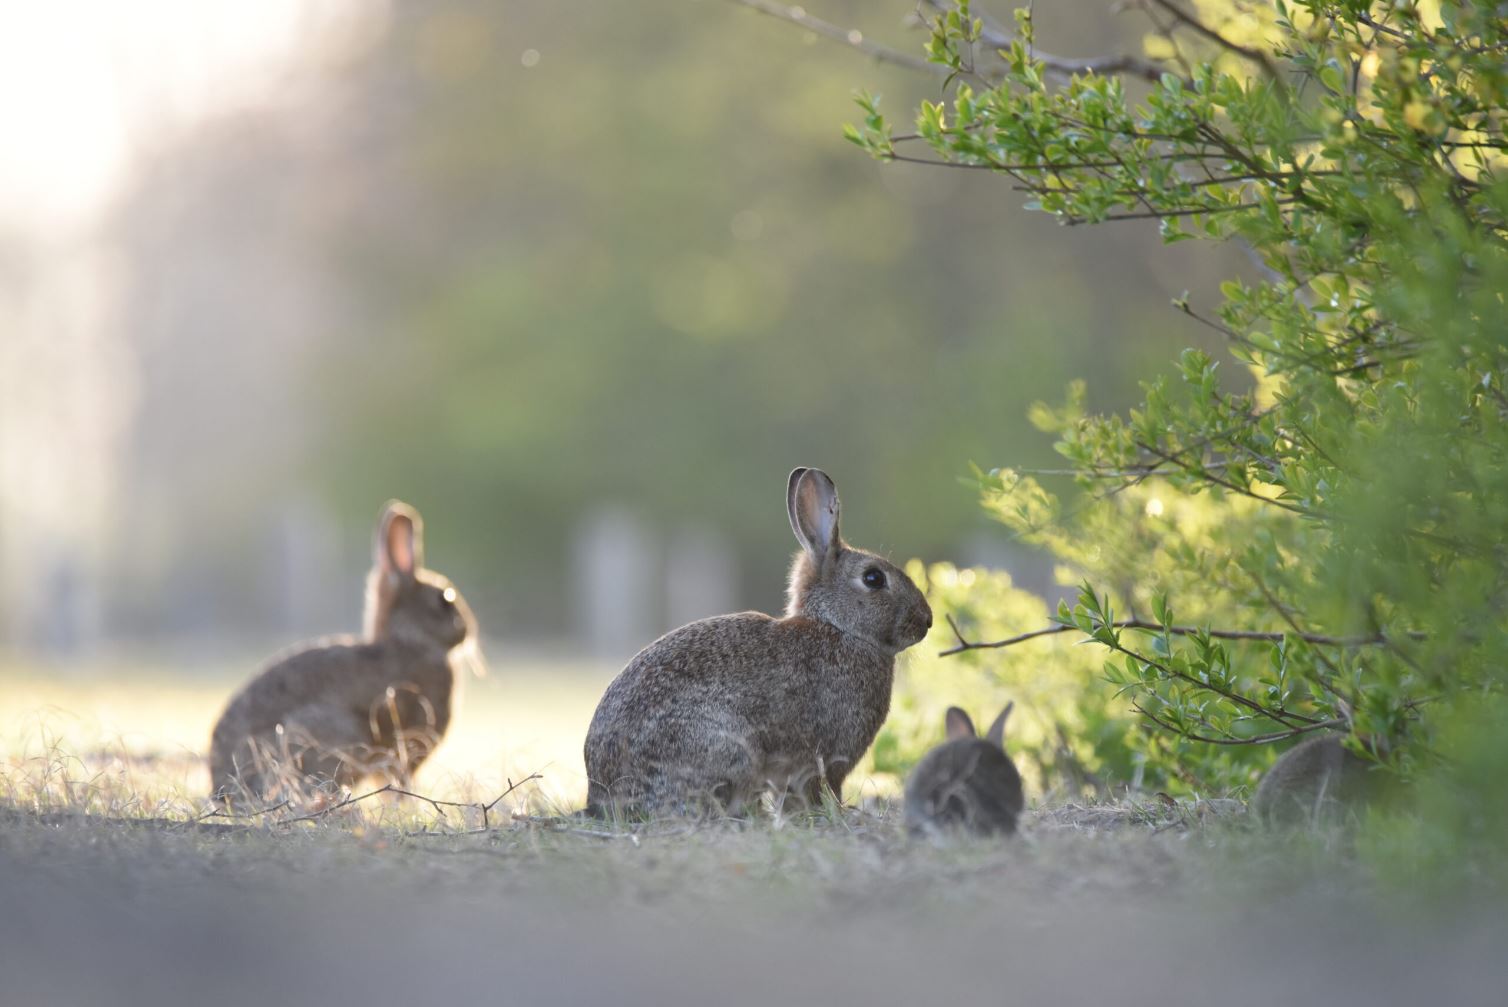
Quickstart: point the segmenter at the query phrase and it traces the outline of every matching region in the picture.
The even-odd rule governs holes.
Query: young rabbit
[[[735,813],[769,787],[815,803],[826,785],[838,796],[845,777],[868,748],[889,711],[896,654],[921,640],[932,624],[931,608],[902,570],[871,553],[848,546],[839,535],[839,499],[833,481],[820,469],[796,468],[787,485],[787,516],[802,548],[791,568],[786,616],[778,619],[754,611],[705,619],[673,631],[639,652],[608,687],[595,712],[584,746],[589,812],[596,815],[682,813],[716,805]]]
[[[213,730],[210,757],[212,794],[221,801],[242,797],[261,802],[290,783],[301,789],[351,785],[372,774],[405,783],[440,742],[450,721],[455,678],[452,655],[475,635],[474,617],[448,578],[423,568],[421,518],[414,508],[394,500],[385,506],[378,522],[374,565],[368,577],[364,638],[336,638],[317,642],[276,660],[233,697]]]
[[[1373,788],[1369,763],[1344,747],[1342,734],[1325,734],[1304,740],[1286,752],[1274,763],[1261,780],[1251,802],[1251,811],[1264,821],[1293,824],[1322,819],[1364,802],[1372,796]]]
[[[914,769],[906,785],[904,809],[908,829],[914,833],[933,833],[960,828],[983,834],[1012,834],[1025,803],[1020,775],[1003,747],[1004,726],[1014,706],[1008,703],[982,739],[976,736],[975,726],[965,711],[951,706],[944,717],[948,741],[928,752]]]

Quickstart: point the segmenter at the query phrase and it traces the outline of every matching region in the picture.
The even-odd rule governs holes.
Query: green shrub
[[[1333,726],[1350,730],[1353,745],[1406,776],[1423,771],[1449,716],[1501,691],[1508,654],[1508,329],[1508,192],[1503,125],[1508,84],[1508,19],[1501,4],[1276,2],[1271,7],[1202,2],[1149,37],[1146,56],[1098,64],[1115,72],[1071,72],[1076,64],[1037,52],[1029,10],[1018,12],[1013,30],[981,18],[965,3],[937,3],[926,54],[951,72],[946,101],[922,103],[912,133],[897,134],[871,95],[859,98],[866,117],[847,136],[875,157],[990,169],[1064,224],[1156,220],[1166,242],[1199,239],[1242,243],[1260,263],[1261,279],[1225,283],[1213,310],[1185,295],[1173,307],[1218,330],[1250,380],[1222,381],[1216,360],[1192,350],[1125,415],[1090,415],[1078,387],[1060,408],[1037,407],[1032,420],[1054,436],[1072,476],[1000,468],[976,473],[985,507],[1024,539],[1051,551],[1083,591],[1052,617],[1095,645],[1107,684],[1093,683],[1060,645],[1037,640],[989,652],[999,687],[1025,688],[1035,667],[1079,694],[1041,714],[1069,719],[1087,764],[1188,791],[1245,784],[1272,755],[1269,744]],[[969,641],[995,640],[1049,622],[1005,582],[980,578],[970,598],[949,598]],[[1110,729],[1128,704],[1143,730]],[[945,674],[919,660],[917,675]]]

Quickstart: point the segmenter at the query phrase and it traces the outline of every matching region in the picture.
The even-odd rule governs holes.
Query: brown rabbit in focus
[[[300,790],[352,785],[370,775],[405,783],[437,746],[450,722],[456,679],[453,663],[458,648],[475,638],[475,622],[469,609],[447,577],[423,568],[422,521],[416,509],[394,500],[382,508],[376,537],[374,565],[368,577],[364,637],[323,639],[276,660],[234,695],[213,730],[210,757],[212,795],[223,801],[243,798],[260,802],[291,785]]]
[[[968,714],[958,707],[949,707],[945,717],[947,741],[926,754],[913,771],[906,785],[904,809],[907,826],[914,833],[935,833],[958,828],[982,834],[1012,834],[1025,803],[1020,775],[1003,747],[1004,726],[1014,706],[1010,702],[993,723],[983,739],[977,737],[975,727]]]
[[[713,617],[674,630],[640,652],[605,690],[583,746],[589,784],[587,812],[596,815],[682,813],[718,807],[735,813],[770,788],[815,803],[825,787],[840,796],[842,782],[873,741],[889,710],[896,654],[922,639],[932,624],[931,611],[920,591],[900,569],[874,554],[846,545],[839,534],[839,499],[833,481],[820,469],[796,468],[787,481],[787,513],[802,550],[791,567],[786,616],[777,619],[756,611]]]

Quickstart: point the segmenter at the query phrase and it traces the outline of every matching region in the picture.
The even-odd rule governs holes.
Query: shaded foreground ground
[[[1228,805],[1160,806],[1039,811],[1013,842],[910,842],[888,809],[739,824],[653,824],[634,832],[593,824],[524,819],[483,831],[438,832],[399,805],[281,826],[112,821],[67,812],[0,811],[0,1001],[6,1004],[393,1003],[831,1004],[985,1002],[1290,1004],[1504,1003],[1507,977],[1504,918],[1482,910],[1405,915],[1347,870],[1343,835],[1277,839],[1252,831]]]
[[[202,739],[238,675],[150,682],[107,668],[94,681],[34,674],[0,679],[0,1007],[343,1003],[864,1004],[975,1002],[1097,1004],[1502,1004],[1508,1001],[1508,917],[1487,906],[1443,907],[1426,893],[1382,889],[1355,865],[1343,833],[1276,836],[1253,830],[1236,802],[1058,807],[1029,813],[1022,835],[1007,841],[937,844],[908,840],[879,783],[851,785],[848,799],[864,809],[736,823],[657,823],[632,830],[548,816],[580,805],[580,738],[609,670],[539,667],[471,681],[463,722],[416,784],[426,796],[469,804],[494,800],[510,778],[542,772],[490,813],[383,795],[301,822],[290,808],[252,821],[205,817]]]

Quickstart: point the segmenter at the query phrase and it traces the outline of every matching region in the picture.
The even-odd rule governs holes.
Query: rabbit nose
[[[925,616],[925,630],[931,630],[933,623],[933,617],[929,609]]]

